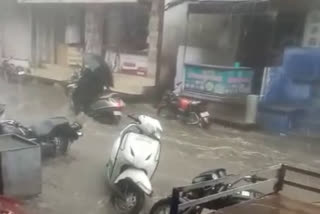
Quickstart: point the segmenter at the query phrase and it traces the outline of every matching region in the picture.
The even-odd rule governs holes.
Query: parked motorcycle
[[[224,197],[211,201],[205,203],[199,206],[179,212],[180,213],[201,214],[203,209],[217,210],[243,202],[252,199],[260,197],[264,194],[254,190],[249,191],[244,191],[238,192],[231,196]],[[255,176],[246,176],[240,178],[232,183],[227,183],[221,182],[214,185],[206,185],[198,188],[194,188],[187,192],[183,192],[179,197],[183,198],[187,201],[195,200],[207,197],[225,191],[229,190],[233,188],[239,183],[243,181],[249,183],[256,183],[257,181],[266,180]],[[206,171],[202,173],[197,176],[192,180],[192,184],[197,184],[202,182],[206,182],[221,179],[228,176],[226,170],[222,168],[218,168],[220,169],[215,169]],[[150,211],[150,214],[169,214],[172,203],[172,196],[169,196],[160,200],[154,204]]]
[[[3,60],[0,66],[0,71],[1,77],[8,81],[9,82],[17,82],[21,76],[27,73],[30,73],[30,70],[25,67],[24,67],[26,63],[27,62],[16,60],[10,58],[8,59]]]
[[[210,114],[208,111],[204,102],[194,100],[177,95],[174,90],[166,93],[163,97],[158,108],[157,113],[159,116],[167,118],[179,118],[184,122],[189,125],[198,125],[202,128],[208,128],[210,125]],[[176,85],[176,87],[181,86],[181,82]]]
[[[71,105],[73,109],[76,113],[82,111],[94,119],[103,123],[109,123],[118,124],[122,117],[122,111],[125,106],[125,104],[118,94],[110,91],[107,86],[103,83],[101,79],[105,78],[103,68],[104,70],[107,66],[101,57],[88,55],[93,59],[90,60],[96,63],[88,63],[83,67],[81,72],[75,72],[72,77],[66,88],[66,93],[71,99]],[[97,90],[92,90],[93,87],[98,88]],[[91,89],[93,92],[88,93]]]
[[[110,158],[106,166],[106,179],[113,192],[111,200],[117,212],[122,213],[136,214],[141,210],[144,204],[145,194],[150,196],[153,192],[150,180],[153,176],[157,168],[159,162],[161,142],[160,141],[160,136],[162,132],[162,128],[159,121],[148,116],[140,115],[139,117],[129,116],[134,122],[128,125],[125,129],[121,131],[119,138],[114,143]]]
[[[53,117],[55,118],[50,118],[39,123],[35,124],[30,127],[27,127],[14,120],[4,120],[0,121],[0,135],[7,134],[15,134],[21,136],[34,142],[41,146],[42,154],[43,157],[57,155],[55,153],[66,154],[69,148],[71,143],[76,140],[83,135],[81,131],[82,127],[80,124],[75,122],[71,124],[65,117]]]

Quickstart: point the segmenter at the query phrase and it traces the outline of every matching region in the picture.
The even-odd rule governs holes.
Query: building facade
[[[146,56],[148,60],[148,72],[155,77],[157,68],[157,62],[160,51],[159,45],[161,36],[162,22],[162,9],[164,6],[162,1],[145,1],[139,4],[137,0],[53,0],[46,1],[37,0],[4,0],[0,2],[0,51],[1,56],[6,58],[10,57],[21,60],[28,60],[35,68],[44,64],[55,64],[64,65],[75,64],[79,57],[77,53],[83,52],[104,55],[108,48],[121,49],[132,51],[147,49]],[[68,59],[68,53],[73,53],[70,59]]]

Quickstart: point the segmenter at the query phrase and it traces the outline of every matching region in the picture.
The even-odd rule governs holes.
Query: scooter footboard
[[[152,188],[150,180],[146,173],[143,170],[131,168],[129,169],[127,169],[121,173],[115,181],[115,183],[117,183],[122,180],[126,179],[130,179],[138,186],[148,195],[151,195],[153,191]]]

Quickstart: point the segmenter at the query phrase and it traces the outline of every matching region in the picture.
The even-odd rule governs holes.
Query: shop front
[[[177,56],[177,63],[175,83],[184,82],[179,90],[182,95],[199,99],[207,100],[210,104],[211,113],[215,119],[244,125],[256,123],[256,115],[258,115],[258,123],[263,127],[268,127],[276,129],[280,132],[290,130],[296,127],[314,127],[315,123],[312,117],[318,108],[318,88],[316,75],[319,67],[317,62],[318,50],[320,45],[319,32],[319,2],[311,0],[305,1],[291,0],[245,0],[241,1],[230,1],[190,2],[187,6],[186,21],[187,19],[186,31],[183,44],[179,48]],[[207,19],[202,18],[209,15],[214,17],[208,26]],[[261,114],[265,109],[269,109],[267,114]],[[305,107],[298,106],[297,103],[303,103]],[[276,111],[275,116],[269,113]],[[293,115],[293,119],[287,119]]]
[[[186,29],[184,44],[179,47],[175,83],[183,82],[178,91],[184,96],[208,101],[211,113],[215,119],[239,124],[250,125],[255,124],[255,118],[257,102],[257,96],[251,96],[254,92],[254,85],[255,77],[257,72],[256,67],[245,61],[242,57],[248,46],[241,44],[244,38],[243,32],[246,26],[245,19],[250,16],[253,19],[257,17],[269,15],[269,1],[211,1],[209,2],[193,2],[188,4],[186,17],[187,21],[185,29]],[[189,30],[189,25],[194,26],[194,21],[208,15],[214,14],[215,22],[210,24],[216,26],[215,29],[210,31],[205,28],[205,22],[199,32],[194,29]],[[212,42],[205,46],[194,46],[198,43],[194,40],[195,35],[204,35],[197,37],[205,39],[209,37],[217,38]],[[214,33],[210,35],[204,33]]]
[[[20,5],[26,5],[31,8],[32,14],[32,61],[35,68],[33,73],[36,75],[44,75],[52,76],[52,78],[65,79],[69,78],[73,71],[81,66],[83,53],[89,53],[96,54],[104,57],[106,61],[110,66],[114,73],[115,85],[115,90],[121,92],[139,94],[143,93],[145,88],[155,86],[157,73],[157,60],[161,50],[157,48],[160,41],[161,27],[161,1],[145,1],[143,4],[135,0],[97,0],[93,1],[83,0],[48,1],[34,0],[19,0]]]

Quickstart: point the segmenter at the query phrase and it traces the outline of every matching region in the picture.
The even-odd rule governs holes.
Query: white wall
[[[29,60],[31,57],[31,23],[30,12],[29,7],[17,4],[16,1],[10,0],[0,0],[0,20],[1,36],[0,42],[2,42],[0,50],[2,51],[2,57],[12,57],[18,59]]]

